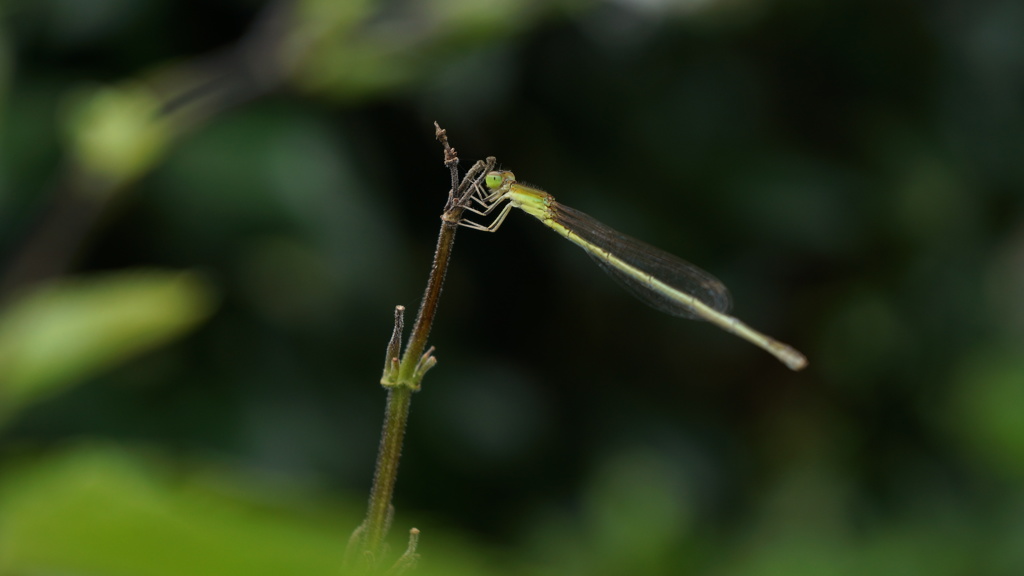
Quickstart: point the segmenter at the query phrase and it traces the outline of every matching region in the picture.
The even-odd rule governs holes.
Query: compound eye
[[[498,189],[502,185],[504,178],[502,172],[494,171],[487,174],[485,178],[485,183],[488,188],[492,190]]]

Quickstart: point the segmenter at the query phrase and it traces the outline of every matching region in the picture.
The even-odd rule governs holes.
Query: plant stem
[[[384,422],[367,516],[364,526],[365,531],[364,552],[369,553],[371,559],[376,559],[380,557],[383,540],[390,525],[392,495],[397,475],[399,461],[413,390],[403,386],[389,388]]]
[[[455,235],[465,202],[484,174],[494,166],[494,158],[474,164],[460,184],[458,177],[458,158],[454,149],[449,146],[445,132],[435,122],[436,134],[445,149],[445,164],[451,169],[452,185],[442,218],[442,225],[426,290],[412,331],[397,371],[393,369],[401,331],[401,309],[396,309],[395,331],[389,344],[382,383],[388,391],[384,422],[366,520],[353,536],[357,549],[371,570],[379,569],[384,539],[390,526],[393,509],[391,502],[413,393],[418,390],[424,373],[436,363],[431,350],[427,350],[427,340],[435,317],[446,272],[452,254]]]
[[[411,334],[402,357],[398,378],[400,382],[411,382],[415,369],[426,348],[427,341],[438,306],[447,268],[453,249],[454,239],[458,224],[442,220],[442,226],[439,236],[431,272],[421,305]]]
[[[494,159],[489,157],[486,166],[478,162],[466,175],[460,185],[458,174],[458,158],[455,149],[449,145],[445,131],[435,122],[436,136],[445,149],[445,164],[450,168],[452,185],[442,218],[442,226],[440,231],[432,268],[425,293],[411,334],[403,356],[398,377],[400,382],[410,381],[424,351],[437,309],[446,272],[453,249],[455,236],[463,210],[464,196],[470,192],[470,187],[478,176],[493,167]]]

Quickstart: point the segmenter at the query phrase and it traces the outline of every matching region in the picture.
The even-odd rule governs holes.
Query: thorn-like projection
[[[387,572],[385,576],[400,576],[414,569],[419,559],[419,554],[416,553],[420,531],[415,527],[410,530],[409,542],[406,550],[403,554]]]
[[[404,327],[404,316],[405,306],[399,305],[395,307],[394,318],[394,326],[392,334],[387,347],[384,370],[381,380],[381,384],[385,386],[392,386],[397,382],[399,362],[398,358],[401,350],[402,338]]]

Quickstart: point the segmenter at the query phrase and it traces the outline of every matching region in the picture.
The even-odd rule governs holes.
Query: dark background
[[[424,569],[448,573],[713,574],[1020,574],[1024,569],[1024,45],[1024,5],[1013,1],[884,1],[346,2],[14,1],[0,5],[0,233],[5,291],[0,323],[0,401],[9,400],[0,432],[0,574],[298,573],[331,571],[360,515],[370,482],[385,394],[378,385],[394,305],[405,304],[410,326],[426,280],[449,181],[432,123],[445,127],[466,168],[487,155],[565,203],[708,270],[731,288],[737,317],[805,352],[811,366],[794,374],[762,351],[709,325],[661,315],[628,295],[570,244],[518,212],[495,235],[460,230],[432,339],[439,361],[414,399],[397,491],[395,532],[423,529]],[[141,117],[171,126],[141,169],[104,172],[74,146],[98,132],[86,111],[95,94],[140,88],[181,107]],[[32,363],[22,346],[41,323],[22,303],[54,286],[99,299],[75,301],[101,318],[70,345],[108,342],[21,402],[10,400],[36,383],[31,367],[76,357],[65,342]],[[117,339],[104,330],[105,306],[135,305],[101,281],[157,271],[195,271],[195,317],[158,303],[166,319]],[[121,508],[131,490],[89,491],[137,476],[145,479],[138,506]],[[57,333],[71,325],[57,305],[45,305]],[[124,103],[109,108],[109,118],[132,124]]]

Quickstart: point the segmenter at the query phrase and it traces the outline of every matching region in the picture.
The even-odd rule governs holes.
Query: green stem
[[[380,558],[383,540],[390,524],[392,494],[397,477],[397,472],[413,390],[403,386],[396,386],[388,389],[386,412],[379,449],[377,463],[365,526],[365,539],[364,550],[375,560]]]

